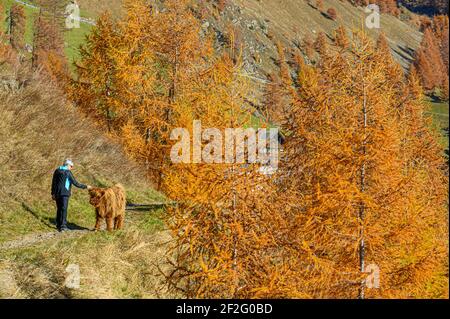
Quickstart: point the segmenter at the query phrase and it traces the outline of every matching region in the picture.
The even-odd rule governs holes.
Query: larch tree
[[[331,20],[335,21],[337,18],[338,17],[336,9],[332,8],[328,8],[327,11],[327,15]]]
[[[310,34],[306,35],[302,42],[302,48],[306,57],[310,60],[313,60],[315,51],[314,46],[314,42],[310,35],[308,35]]]
[[[12,54],[11,53],[10,47],[8,44],[8,37],[6,32],[4,23],[1,23],[0,26],[0,66],[8,60],[8,55]],[[2,4],[0,4],[0,21],[5,21],[6,19],[6,15],[4,10],[5,10]]]
[[[280,77],[283,87],[287,87],[291,85],[292,81],[291,82],[290,70],[287,61],[285,53],[285,49],[279,41],[276,45],[277,49],[278,57],[278,63],[280,70]]]
[[[225,55],[209,71],[198,78],[192,79],[196,86],[198,99],[186,105],[181,96],[178,102],[186,107],[186,112],[179,112],[180,127],[186,127],[191,134],[195,134],[193,120],[200,120],[202,127],[211,129],[203,132],[202,155],[204,160],[211,158],[209,162],[200,162],[195,157],[195,142],[192,138],[193,149],[187,152],[193,161],[175,164],[166,174],[165,183],[166,193],[178,202],[177,206],[169,209],[168,224],[176,240],[175,251],[174,270],[167,279],[191,298],[240,298],[300,296],[291,291],[291,285],[284,280],[286,265],[281,258],[282,250],[277,232],[285,228],[286,221],[283,217],[282,202],[276,200],[277,195],[272,178],[259,173],[260,165],[251,162],[246,164],[245,159],[238,159],[238,146],[230,148],[221,142],[225,131],[229,129],[241,129],[250,123],[249,113],[243,108],[249,88],[248,81],[240,76],[242,66],[239,59],[234,59]],[[236,156],[235,160],[228,157],[231,151]],[[211,143],[218,143],[214,148]]]
[[[382,13],[387,13],[391,14],[395,16],[398,16],[400,12],[398,6],[397,1],[395,0],[377,0],[378,4]]]
[[[63,32],[65,28],[65,21],[66,17],[65,14],[66,6],[72,1],[68,0],[38,0],[39,6],[42,10],[42,14],[46,17],[50,24],[51,24],[57,28],[58,32]]]
[[[381,13],[385,13],[397,16],[401,13],[396,0],[351,0],[350,2],[353,4],[360,6],[367,6],[369,3],[378,5],[380,8]]]
[[[283,129],[287,132],[285,154],[289,161],[283,161],[282,171],[290,185],[282,192],[294,194],[298,201],[291,212],[293,221],[289,239],[297,249],[289,252],[290,260],[297,260],[299,270],[286,275],[294,282],[301,284],[306,295],[316,298],[424,298],[448,295],[448,279],[445,274],[446,247],[448,243],[445,219],[447,181],[442,151],[428,125],[420,93],[404,94],[419,91],[417,81],[399,81],[402,77],[401,68],[390,65],[383,50],[378,50],[364,34],[358,33],[353,36],[349,53],[333,50],[322,56],[317,70],[305,65],[299,76],[299,87],[291,91],[293,95],[290,111],[286,115]],[[379,272],[381,282],[379,289],[366,289],[368,270]]]
[[[68,67],[65,52],[63,37],[58,25],[54,24],[54,21],[45,15],[43,9],[40,9],[34,24],[33,46],[32,59],[32,65],[34,69],[41,68],[45,74],[51,78],[56,83],[62,87],[65,88],[68,78]]]
[[[314,43],[315,50],[321,55],[325,55],[327,51],[328,46],[327,35],[323,32],[319,32],[316,39]]]
[[[216,0],[216,5],[219,11],[219,12],[223,12],[228,4],[228,0]]]
[[[392,55],[390,46],[387,38],[384,33],[380,33],[376,43],[377,54],[381,58],[379,59],[384,61],[386,71],[388,74],[387,76],[390,80],[392,84],[399,90],[403,85],[404,79],[403,73],[401,69],[401,66],[397,63]]]
[[[23,49],[25,41],[24,37],[25,35],[25,27],[26,21],[25,12],[23,6],[18,4],[13,4],[10,9],[8,21],[8,31],[10,38],[10,43],[13,49],[18,50]]]
[[[119,22],[119,28],[121,36],[120,48],[114,56],[117,71],[116,78],[117,101],[117,107],[121,128],[119,134],[123,141],[128,152],[132,157],[146,165],[150,178],[158,183],[160,189],[164,160],[167,156],[169,135],[172,124],[171,120],[168,116],[168,101],[169,91],[161,79],[167,76],[168,70],[161,58],[157,42],[157,37],[155,31],[158,27],[159,17],[152,7],[147,7],[143,1],[128,1],[126,5],[127,13],[124,20]],[[122,116],[120,110],[127,111]]]
[[[419,78],[413,66],[410,72],[401,95],[398,115],[403,124],[401,129],[402,145],[403,173],[406,179],[405,186],[409,188],[403,199],[405,207],[403,215],[392,215],[393,226],[399,229],[391,228],[390,232],[395,233],[396,239],[389,241],[394,244],[388,247],[390,259],[387,279],[389,287],[385,291],[385,296],[389,297],[410,298],[448,298],[448,278],[446,274],[448,269],[448,210],[448,167],[443,156],[443,150],[438,141],[438,132],[432,131],[432,117],[426,113],[429,107],[425,102]],[[403,229],[406,219],[409,226]]]
[[[334,41],[336,44],[337,45],[342,48],[345,49],[349,46],[349,41],[347,33],[347,31],[343,25],[340,25],[338,29],[336,29],[335,34]]]
[[[417,51],[416,56],[415,66],[422,82],[423,87],[427,90],[430,90],[441,87],[442,84],[447,74],[442,58],[436,38],[433,32],[430,28],[427,28],[424,33],[423,39],[419,48]]]
[[[3,37],[4,36],[6,32],[5,31],[5,26],[4,22],[6,21],[5,9],[3,5],[1,3],[0,5],[0,21],[2,21],[2,23],[0,25],[0,33]],[[3,43],[3,38],[2,41]]]
[[[433,17],[432,24],[432,29],[440,46],[445,39],[448,38],[449,26],[449,17],[446,15],[438,15]]]
[[[442,60],[444,64],[445,68],[446,75],[444,75],[443,82],[441,86],[443,95],[444,98],[448,100],[449,94],[449,82],[448,78],[449,72],[449,19],[448,15],[438,15],[433,18],[433,24],[432,28],[437,40]]]
[[[276,73],[271,73],[268,78],[268,83],[265,84],[263,100],[263,105],[262,112],[265,119],[270,122],[278,120],[283,106],[283,87],[280,79]]]
[[[127,0],[125,4],[126,14],[116,23],[106,14],[100,18],[81,51],[81,58],[77,65],[77,79],[72,83],[71,98],[88,114],[94,117],[122,141],[128,153],[148,167],[149,174],[169,198],[177,202],[176,206],[168,207],[166,222],[174,238],[172,272],[166,275],[172,287],[181,289],[187,297],[255,298],[291,297],[306,298],[439,297],[448,295],[444,260],[446,247],[445,208],[446,179],[441,151],[429,127],[422,102],[421,89],[413,71],[407,81],[381,39],[377,47],[363,35],[355,33],[346,50],[328,46],[325,34],[320,35],[317,46],[320,56],[316,69],[296,56],[297,78],[292,80],[282,47],[278,46],[280,73],[275,93],[267,89],[267,104],[281,104],[282,116],[279,123],[286,136],[280,172],[274,177],[259,174],[260,165],[241,161],[220,161],[228,151],[223,143],[216,146],[210,142],[222,140],[217,130],[199,131],[194,121],[201,121],[202,127],[223,130],[248,126],[251,121],[247,106],[252,87],[242,74],[242,58],[233,45],[221,56],[213,54],[211,38],[200,35],[201,27],[189,8],[189,1],[165,0],[165,10],[157,13],[147,1]],[[188,131],[187,141],[190,147],[180,162],[171,162],[177,137]],[[367,269],[380,268],[381,286],[379,290],[366,290]],[[193,132],[203,135],[201,141],[194,141]],[[175,128],[185,128],[178,136],[172,135]],[[209,158],[212,162],[202,162],[202,158]]]
[[[172,122],[172,106],[176,101],[179,95],[184,93],[189,94],[191,78],[196,76],[197,72],[204,72],[204,69],[212,55],[212,44],[209,38],[202,39],[200,35],[200,24],[189,8],[190,0],[167,0],[165,4],[166,11],[155,16],[155,25],[158,25],[154,33],[154,40],[157,45],[155,49],[158,53],[162,65],[166,70],[166,75],[160,78],[160,83],[166,93],[166,103],[163,107],[162,120],[166,122]],[[169,161],[168,154],[168,149],[160,153],[162,155],[157,166],[161,168]],[[160,145],[167,145],[170,129],[164,128],[165,135],[164,142]],[[162,184],[162,170],[158,169],[158,187],[160,188]]]
[[[423,15],[419,17],[419,21],[420,31],[423,32],[427,29],[432,27],[433,26],[433,22],[431,18],[425,15]]]
[[[116,33],[115,26],[110,14],[106,12],[99,17],[95,26],[87,37],[86,42],[80,49],[80,61],[76,62],[77,79],[73,81],[69,95],[72,100],[87,114],[106,126],[110,133],[113,127],[114,110],[112,109],[114,96],[115,66],[112,57],[112,51],[117,45],[118,37]]]
[[[150,175],[160,189],[162,185],[163,169],[169,163],[169,140],[170,132],[175,122],[176,111],[175,104],[179,95],[189,94],[191,78],[206,69],[212,52],[211,39],[200,37],[200,25],[188,7],[189,1],[165,1],[165,11],[159,12],[145,1],[137,1],[127,0],[125,4],[126,15],[115,24],[109,16],[102,16],[81,51],[81,59],[77,66],[78,79],[73,86],[72,95],[74,100],[108,127],[108,131],[122,138],[127,150],[132,156],[146,164]]]
[[[324,5],[323,0],[316,0],[316,7],[319,11],[323,11],[324,9]]]

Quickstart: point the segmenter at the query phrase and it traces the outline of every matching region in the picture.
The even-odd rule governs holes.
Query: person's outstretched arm
[[[72,184],[77,187],[82,189],[86,189],[87,187],[87,185],[80,183],[77,181],[76,180],[73,175],[72,172],[69,172],[69,176],[71,184]]]

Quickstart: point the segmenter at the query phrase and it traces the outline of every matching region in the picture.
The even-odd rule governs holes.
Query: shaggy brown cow
[[[95,231],[99,230],[101,221],[105,218],[108,232],[109,231],[121,229],[123,226],[125,215],[125,208],[126,204],[125,191],[121,184],[117,184],[110,188],[92,188],[89,190],[90,200],[90,204],[94,206],[96,211],[96,218]]]

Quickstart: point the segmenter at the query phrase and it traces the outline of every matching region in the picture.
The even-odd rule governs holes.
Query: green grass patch
[[[435,126],[441,133],[441,143],[446,150],[450,149],[449,148],[449,138],[448,134],[449,124],[449,101],[437,101],[427,97],[426,102],[430,105],[430,109],[428,113],[433,116],[433,122]]]
[[[74,28],[65,32],[65,39],[66,43],[65,52],[68,59],[69,65],[73,71],[74,66],[74,62],[80,58],[79,50],[80,46],[85,42],[85,39],[88,33],[91,31],[92,27],[90,24],[81,23],[79,28]]]
[[[16,202],[13,207],[9,207],[0,211],[0,218],[2,221],[0,228],[0,242],[10,241],[32,233],[55,231],[56,204],[51,199],[49,194],[48,198],[40,198],[28,203],[26,202]],[[76,229],[92,229],[95,224],[95,210],[89,203],[88,192],[74,188],[69,202],[68,215],[67,219],[69,227]],[[135,224],[142,230],[149,232],[163,229],[164,227],[162,220],[163,209],[158,209],[148,212],[127,212],[126,227],[128,227],[128,217],[132,220],[131,224]],[[127,188],[127,197],[129,202],[146,204],[154,202],[162,202],[166,200],[163,195],[151,188],[143,189],[133,189]]]

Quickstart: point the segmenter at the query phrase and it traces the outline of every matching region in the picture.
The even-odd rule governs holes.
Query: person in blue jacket
[[[73,162],[69,159],[66,159],[63,164],[63,166],[58,167],[54,172],[52,182],[52,186],[51,191],[52,199],[55,200],[57,208],[56,223],[57,230],[61,232],[68,230],[67,223],[67,212],[69,201],[71,194],[71,186],[73,185],[76,187],[83,189],[90,189],[92,186],[85,185],[78,182],[74,177],[71,171],[74,166]]]

